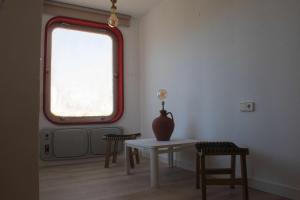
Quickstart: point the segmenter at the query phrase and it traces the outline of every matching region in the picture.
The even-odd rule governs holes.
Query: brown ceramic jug
[[[174,129],[174,121],[172,113],[167,111],[163,109],[163,110],[160,111],[160,116],[153,120],[152,127],[153,130],[156,137],[158,141],[169,141],[171,136]],[[170,118],[166,115],[170,114],[171,118]]]

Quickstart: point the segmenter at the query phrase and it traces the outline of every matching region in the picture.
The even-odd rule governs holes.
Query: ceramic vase
[[[152,127],[152,128],[157,140],[160,141],[169,141],[173,132],[174,128],[174,121],[172,113],[165,110],[161,110],[160,112],[160,116],[153,120]],[[170,115],[170,117],[167,116]]]

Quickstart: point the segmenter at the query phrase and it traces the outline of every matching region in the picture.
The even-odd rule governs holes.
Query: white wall
[[[141,131],[147,137],[153,137],[151,125],[152,121],[159,113],[160,106],[156,94],[157,88],[166,88],[169,92],[169,97],[166,102],[167,110],[173,112],[175,119],[175,129],[173,137],[183,138],[187,137],[205,140],[228,140],[250,149],[248,169],[252,187],[287,196],[296,199],[300,199],[300,158],[298,154],[300,137],[300,28],[300,0],[195,0],[166,0],[148,13],[140,22],[140,37],[141,121]],[[240,113],[239,108],[239,101],[252,100],[256,102],[256,113]],[[194,155],[184,155],[190,159],[176,158],[192,169]]]
[[[3,5],[0,5],[0,91],[1,95],[0,102],[0,125],[1,129],[0,150],[0,200],[38,200],[38,146],[38,120],[39,98],[39,75],[40,53],[40,37],[42,0],[29,0],[25,1],[13,0],[6,0]]]
[[[124,129],[125,133],[134,132],[140,132],[140,114],[139,107],[140,103],[139,96],[139,85],[138,50],[138,21],[132,18],[130,27],[120,27],[121,32],[122,31],[124,39],[124,101],[125,105],[124,114],[122,118],[117,122],[112,124],[96,125],[86,125],[89,126],[95,126],[99,127],[103,126],[105,127],[118,126]],[[40,111],[40,130],[44,128],[48,128],[59,127],[53,124],[46,119],[42,109],[43,91],[43,84],[41,81],[40,91]],[[43,17],[43,24],[42,33],[44,33],[45,26],[47,22],[52,16],[44,14]],[[43,76],[43,65],[41,65],[41,80]],[[69,127],[67,126],[58,126],[61,127]]]

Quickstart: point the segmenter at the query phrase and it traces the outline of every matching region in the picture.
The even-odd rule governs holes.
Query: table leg
[[[159,188],[159,171],[158,154],[158,150],[156,148],[152,148],[151,150],[150,148],[150,177],[151,187],[154,188]]]
[[[168,160],[169,168],[173,168],[174,166],[174,156],[173,147],[169,147],[168,150],[169,151],[168,154]]]
[[[126,144],[125,142],[124,149],[124,155],[125,167],[125,171],[127,175],[130,174],[129,159],[129,148]]]

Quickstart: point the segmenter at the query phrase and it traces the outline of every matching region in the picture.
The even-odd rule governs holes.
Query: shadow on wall
[[[271,157],[270,155],[261,151],[254,149],[250,149],[250,155],[248,159],[248,166],[249,176],[254,179],[258,176],[260,180],[263,177],[267,177],[272,176],[273,178],[272,180],[268,180],[273,183],[278,184],[281,182],[288,182],[289,178],[292,177],[298,177],[298,183],[300,183],[300,174],[299,170],[296,175],[293,171],[289,170],[287,166],[293,165],[293,159],[291,159],[284,157],[277,156],[275,155]],[[267,171],[261,171],[259,166],[261,165],[268,166],[269,170]],[[283,174],[286,180],[282,180],[282,178],[279,179],[278,176],[274,176],[274,174]],[[295,188],[299,188],[299,185],[294,185]],[[272,147],[270,146],[270,148],[274,148]]]
[[[5,0],[0,0],[0,9],[2,7],[5,2]]]

